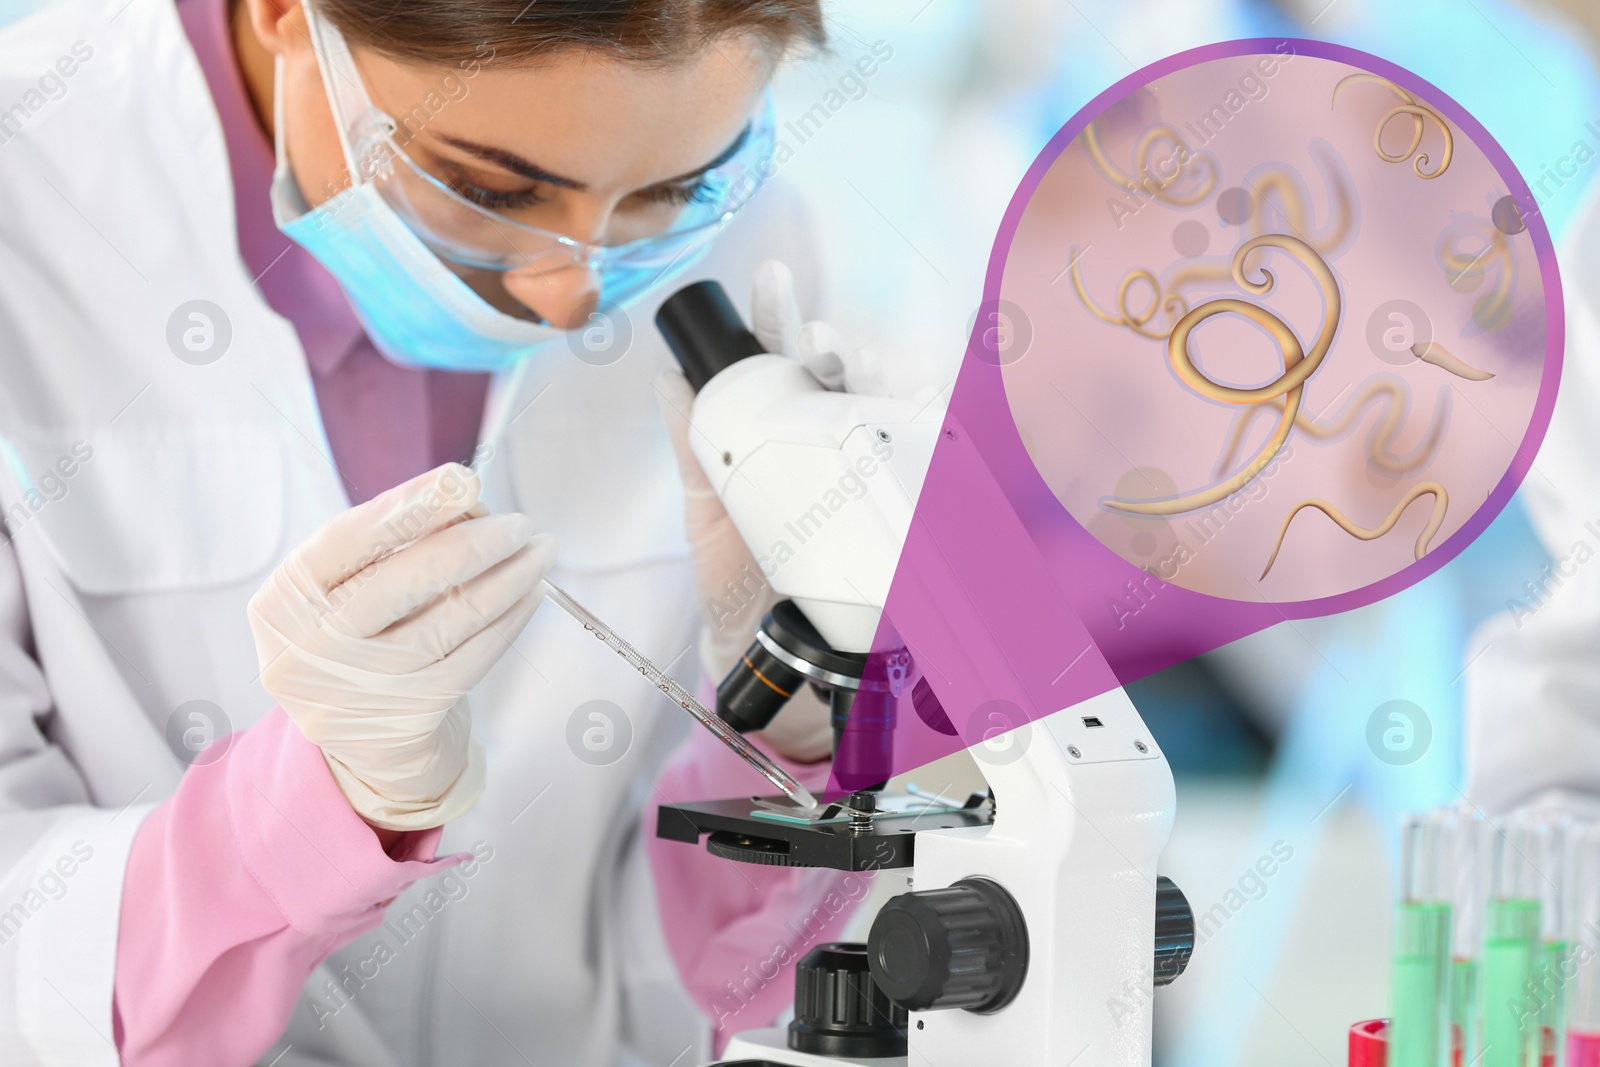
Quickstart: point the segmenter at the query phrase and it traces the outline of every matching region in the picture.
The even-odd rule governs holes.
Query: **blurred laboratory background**
[[[1050,137],[1095,95],[1146,64],[1193,46],[1237,38],[1284,35],[1336,41],[1402,64],[1450,94],[1482,122],[1529,178],[1549,170],[1581,141],[1600,151],[1600,2],[1588,0],[836,0],[829,4],[832,49],[788,68],[778,85],[781,175],[804,193],[827,268],[825,313],[856,343],[876,350],[906,391],[950,383],[976,317],[996,229],[1020,179]],[[1256,1067],[1343,1062],[1349,1025],[1387,1013],[1399,827],[1404,813],[1462,800],[1462,708],[1472,665],[1463,652],[1473,628],[1518,596],[1549,560],[1516,500],[1477,543],[1437,573],[1397,597],[1345,615],[1278,626],[1127,687],[1174,767],[1178,792],[1177,825],[1163,865],[1205,921],[1188,973],[1155,995],[1159,1067]],[[1392,700],[1407,700],[1427,717],[1427,753],[1409,765],[1386,764],[1369,746],[1367,728],[1374,709]],[[1558,243],[1588,197],[1597,167],[1556,184],[1539,205]],[[926,788],[953,794],[980,781],[965,754],[909,776]],[[47,0],[0,0],[0,23],[21,17]]]
[[[780,171],[806,193],[828,268],[829,313],[857,343],[877,350],[902,380],[935,387],[951,380],[975,318],[996,229],[1021,177],[1051,136],[1097,93],[1156,59],[1208,42],[1279,34],[1336,41],[1404,65],[1451,95],[1486,125],[1526,176],[1535,180],[1583,143],[1600,148],[1600,4],[1587,0],[845,0],[831,4],[833,50],[785,73],[778,100],[792,150]],[[1155,996],[1161,1067],[1254,1067],[1343,1062],[1350,1024],[1387,1013],[1399,827],[1404,813],[1463,801],[1462,714],[1471,665],[1463,650],[1474,627],[1518,597],[1550,560],[1515,501],[1470,550],[1400,596],[1347,615],[1285,624],[1128,686],[1174,767],[1178,790],[1177,826],[1163,865],[1206,921],[1188,974]],[[1406,700],[1424,716],[1430,736],[1422,758],[1400,766],[1381,761],[1368,743],[1368,723],[1377,707]],[[1549,185],[1540,206],[1558,244],[1589,195],[1594,168]],[[957,788],[976,777],[961,757],[910,776],[929,789]]]

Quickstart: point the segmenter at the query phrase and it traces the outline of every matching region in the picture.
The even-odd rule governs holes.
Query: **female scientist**
[[[755,319],[770,350],[791,352],[796,298],[774,255],[795,264],[802,298],[815,285],[799,217],[775,187],[744,205],[775,164],[764,89],[782,57],[824,37],[817,0],[55,0],[0,31],[0,507],[0,1044],[6,1064],[196,1065],[693,1064],[730,1031],[767,1024],[789,1000],[789,965],[813,939],[839,936],[846,909],[832,875],[736,868],[688,847],[647,843],[657,801],[755,791],[761,782],[702,735],[680,748],[689,721],[566,616],[534,609],[546,574],[676,672],[721,671],[763,608],[758,596],[734,623],[706,602],[737,579],[747,591],[749,556],[689,457],[687,504],[657,392],[681,450],[687,391],[649,325],[661,296],[693,273],[757,288]],[[795,707],[763,740],[813,785],[828,766],[826,720]]]

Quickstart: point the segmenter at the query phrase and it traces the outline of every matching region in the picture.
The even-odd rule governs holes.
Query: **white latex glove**
[[[485,764],[482,746],[472,738],[466,695],[517,638],[541,599],[540,582],[557,555],[555,538],[534,532],[532,521],[522,514],[488,515],[477,474],[461,464],[448,464],[402,484],[332,519],[291,553],[250,601],[248,613],[262,671],[262,683],[307,738],[319,746],[335,779],[356,812],[376,827],[405,831],[438,826],[470,809],[484,788]]]
[[[702,667],[713,682],[720,682],[748,648],[759,623],[781,597],[771,588],[690,448],[689,439],[694,392],[682,374],[674,370],[662,373],[656,381],[658,397],[685,489],[687,530],[694,557],[697,596],[705,619],[699,646]],[[849,349],[830,325],[815,321],[802,325],[791,272],[783,263],[771,259],[759,264],[752,281],[752,330],[766,351],[797,359],[828,389],[887,396],[876,356],[866,349]],[[759,736],[783,755],[805,763],[823,759],[831,753],[832,732],[827,705],[805,686]]]

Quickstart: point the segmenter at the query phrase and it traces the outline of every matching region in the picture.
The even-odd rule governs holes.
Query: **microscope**
[[[717,715],[741,731],[761,730],[804,684],[829,700],[835,733],[834,794],[812,813],[780,799],[744,797],[660,807],[657,834],[738,862],[863,871],[909,869],[912,889],[889,900],[874,919],[867,942],[816,945],[797,966],[794,1020],[789,1026],[735,1035],[722,1067],[1052,1065],[1147,1067],[1151,1063],[1153,989],[1180,975],[1194,946],[1194,921],[1182,892],[1155,869],[1172,827],[1175,801],[1171,769],[1149,731],[1040,562],[1035,580],[1000,587],[959,575],[947,565],[952,553],[1006,553],[1011,569],[1033,549],[1026,528],[957,418],[896,399],[828,391],[797,361],[764,352],[715,281],[681,289],[662,305],[656,322],[697,393],[691,424],[692,447],[740,532],[757,555],[781,560],[768,577],[782,599],[759,626],[743,659],[717,688]],[[989,788],[968,798],[884,796],[900,731],[929,730],[966,742]],[[1026,680],[1019,655],[1057,640],[1110,679],[1098,694],[1063,707],[1045,703],[1048,685]],[[979,475],[956,511],[918,507],[936,449],[942,465]],[[995,656],[953,638],[952,616],[980,612]],[[1013,635],[1014,619],[1059,619],[1058,633]],[[985,723],[992,702],[1033,712]],[[908,538],[942,547],[909,564]],[[838,490],[866,484],[855,500]],[[997,699],[973,704],[974,690]]]

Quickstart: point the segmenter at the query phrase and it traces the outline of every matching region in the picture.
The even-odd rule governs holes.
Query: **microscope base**
[[[782,1027],[742,1033],[731,1040],[721,1059],[712,1067],[907,1067],[907,1057],[898,1057],[860,1059],[844,1059],[797,1052],[788,1048],[788,1031]]]

